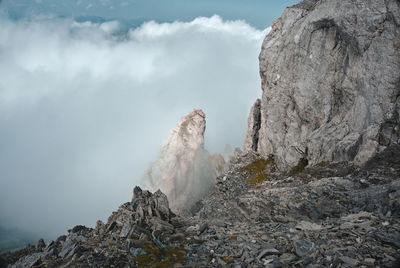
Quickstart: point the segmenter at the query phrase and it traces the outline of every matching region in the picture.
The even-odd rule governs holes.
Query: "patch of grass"
[[[79,259],[81,258],[77,259],[76,259],[72,261],[72,263],[77,264],[83,264],[85,260],[83,259]]]
[[[301,158],[296,166],[291,169],[289,173],[291,175],[295,175],[301,173],[305,168],[308,164],[308,160],[304,158]]]
[[[261,183],[267,179],[268,175],[265,171],[266,168],[271,165],[271,166],[275,164],[273,157],[266,159],[261,159],[254,162],[241,169],[242,172],[248,172],[249,176],[248,181],[253,184],[257,184]]]
[[[322,167],[327,167],[329,164],[329,162],[327,161],[323,161],[319,163],[316,165]]]
[[[146,254],[136,256],[136,261],[139,267],[172,267],[175,263],[179,263],[184,264],[186,260],[185,258],[186,250],[182,247],[176,247],[161,249],[152,244],[153,243],[148,243],[143,246],[143,250],[144,250],[148,253]]]
[[[310,175],[314,178],[318,179],[322,179],[324,176],[322,174],[316,173],[311,173]]]

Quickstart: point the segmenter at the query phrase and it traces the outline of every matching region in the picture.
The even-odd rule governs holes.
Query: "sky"
[[[196,108],[203,109],[207,117],[205,148],[212,153],[226,153],[242,145],[247,127],[247,117],[251,106],[261,92],[258,70],[258,56],[263,38],[269,30],[266,26],[279,17],[285,6],[295,1],[177,1],[106,1],[13,0],[3,1],[0,7],[0,226],[19,228],[47,239],[53,239],[75,225],[82,224],[93,227],[97,219],[105,220],[120,204],[130,200],[133,187],[140,184],[151,162],[155,160],[163,141],[180,117]]]
[[[216,14],[227,20],[244,20],[257,29],[264,29],[271,25],[272,21],[279,17],[285,7],[296,3],[298,1],[290,0],[212,0],[104,0],[3,0],[4,6],[12,16],[21,17],[26,17],[51,14],[59,16],[72,17],[97,17],[114,20],[113,19],[132,21],[143,21],[154,20],[158,22],[190,21],[198,17],[204,16],[209,17]]]

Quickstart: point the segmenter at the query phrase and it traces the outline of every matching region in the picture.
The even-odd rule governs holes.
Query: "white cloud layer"
[[[210,18],[198,18],[190,22],[159,23],[147,22],[140,27],[124,32],[120,24],[114,21],[98,24],[89,22],[79,23],[68,20],[11,21],[5,18],[0,18],[0,223],[28,229],[43,236],[47,233],[54,236],[77,224],[94,225],[97,218],[105,219],[120,203],[130,200],[132,187],[138,184],[150,163],[156,156],[161,144],[180,117],[195,108],[202,108],[207,115],[206,148],[211,152],[223,152],[226,145],[241,146],[246,131],[247,117],[251,104],[259,94],[258,55],[265,32],[258,31],[242,21],[223,21],[218,15]]]

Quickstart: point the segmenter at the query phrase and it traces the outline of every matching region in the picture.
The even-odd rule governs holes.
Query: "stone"
[[[182,233],[177,233],[170,236],[170,241],[183,241],[185,239],[185,235]]]
[[[358,264],[358,260],[345,256],[343,256],[339,258],[344,262],[344,263],[349,265],[353,267],[357,266]]]
[[[23,257],[17,261],[17,262],[10,266],[12,268],[18,268],[31,267],[39,265],[41,263],[41,259],[43,255],[43,253],[32,253],[34,254]]]
[[[200,234],[204,232],[208,227],[208,224],[206,223],[202,223],[204,224],[201,224],[199,228],[199,232]]]
[[[330,162],[353,161],[357,164],[363,164],[375,154],[390,145],[400,143],[400,101],[398,97],[400,45],[400,28],[398,20],[399,6],[397,0],[367,2],[348,0],[339,1],[335,0],[308,0],[287,8],[281,17],[274,22],[271,30],[264,40],[259,58],[262,89],[262,98],[255,103],[249,116],[249,125],[243,150],[255,150],[266,158],[272,154],[280,170],[287,170],[297,165],[301,159],[306,158],[310,166],[326,161]]]
[[[117,224],[114,220],[108,227],[106,231],[107,232],[108,232],[112,231]]]
[[[119,237],[124,238],[126,238],[130,232],[132,228],[131,223],[129,222],[125,222],[120,233]]]
[[[226,228],[226,223],[221,221],[213,221],[209,224],[212,225],[224,228],[225,226]]]
[[[264,257],[264,256],[273,255],[278,255],[280,253],[277,249],[273,248],[269,248],[262,250],[258,256],[257,258],[260,259]]]
[[[105,227],[104,223],[100,220],[99,219],[96,223],[95,232],[101,235],[102,234],[105,232]]]
[[[375,232],[375,237],[382,242],[386,244],[392,245],[400,249],[400,233],[396,233],[390,234],[382,232],[377,232],[376,234]]]
[[[133,190],[132,202],[134,200],[142,197],[142,192],[143,192],[141,188],[139,186],[135,186]]]
[[[357,221],[361,219],[370,219],[372,215],[370,212],[362,211],[361,212],[354,214],[350,214],[346,216],[342,217],[342,220],[346,221],[353,222]]]
[[[302,257],[306,256],[310,254],[314,251],[314,243],[311,242],[306,240],[300,239],[301,240],[297,240],[293,241],[293,245],[295,252],[297,256]]]
[[[365,258],[364,260],[364,264],[369,266],[373,266],[374,265],[376,260],[372,258]]]
[[[244,143],[243,148],[246,151],[251,151],[249,150],[257,151],[258,147],[259,132],[261,125],[261,100],[257,99],[253,106],[252,106],[248,120],[248,130],[245,139]]]
[[[170,218],[170,213],[169,202],[166,195],[159,190],[155,192],[152,197],[154,201],[153,200],[154,206],[155,211],[156,209],[156,215],[157,213],[160,215],[158,215],[161,219],[165,220]]]
[[[279,259],[282,264],[286,265],[290,263],[296,259],[296,256],[292,254],[286,253],[285,253],[281,255]]]
[[[63,246],[59,254],[59,257],[64,258],[70,254],[72,252],[73,252],[76,247],[76,245],[74,241],[72,239],[68,238],[63,245]]]
[[[38,251],[42,251],[46,246],[46,245],[43,239],[41,238],[38,242],[36,246],[36,250]]]
[[[295,228],[300,230],[311,231],[320,231],[322,228],[322,226],[317,224],[305,221],[300,221],[296,226]]]
[[[185,231],[185,233],[192,234],[190,233],[195,233],[198,229],[198,227],[194,226],[189,226]]]
[[[130,248],[130,250],[129,250],[131,254],[135,257],[139,255],[144,255],[148,253],[144,250],[140,248],[132,248],[134,247]]]

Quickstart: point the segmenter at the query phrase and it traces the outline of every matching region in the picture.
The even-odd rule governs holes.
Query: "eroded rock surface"
[[[263,92],[259,111],[257,101],[249,117],[249,128],[244,149],[255,149],[265,157],[271,154],[275,155],[277,164],[283,170],[296,165],[301,158],[307,158],[312,165],[325,161],[354,161],[359,164],[364,163],[377,152],[381,151],[389,145],[400,141],[400,37],[400,2],[395,0],[379,0],[375,1],[353,0],[307,0],[286,9],[281,18],[275,21],[270,32],[264,40],[259,58]],[[260,118],[258,122],[254,122],[255,118]],[[260,124],[259,131],[255,131]]]

